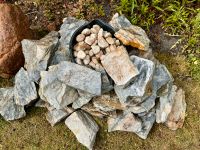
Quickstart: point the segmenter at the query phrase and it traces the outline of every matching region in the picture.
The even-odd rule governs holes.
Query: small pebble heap
[[[121,44],[119,40],[113,37],[111,33],[102,29],[99,25],[93,25],[92,29],[86,28],[76,37],[77,44],[74,46],[74,50],[73,54],[75,58],[76,63],[80,65],[83,65],[96,70],[103,70],[103,67],[101,62],[105,57],[106,54],[112,51],[115,51]]]

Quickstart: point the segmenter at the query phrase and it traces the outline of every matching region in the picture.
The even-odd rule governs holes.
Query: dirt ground
[[[186,93],[187,113],[186,111],[187,116],[183,128],[173,132],[163,125],[161,124],[155,124],[147,139],[143,140],[133,133],[123,132],[118,132],[107,133],[107,126],[105,120],[96,119],[100,127],[100,131],[97,137],[94,149],[99,150],[161,150],[159,149],[168,150],[199,150],[200,148],[200,84],[189,77],[189,70],[187,62],[183,56],[172,56],[168,54],[155,53],[155,56],[159,59],[161,63],[165,64],[174,77],[176,84],[184,89]],[[36,108],[31,107],[27,109],[27,116],[24,118],[16,121],[8,122],[4,121],[2,117],[0,117],[0,150],[52,150],[86,150],[76,139],[72,132],[67,128],[63,122],[52,128],[46,120],[45,115],[46,109]],[[30,19],[32,28],[36,30],[39,34],[41,36],[52,30],[58,30],[63,18],[69,16],[74,16],[78,18],[85,18],[89,20],[93,18],[101,18],[108,21],[114,12],[112,1],[108,2],[107,1],[99,3],[100,0],[86,0],[82,3],[84,1],[70,0],[25,0],[27,1],[20,0],[18,1],[12,2],[20,6]],[[12,80],[6,80],[0,79],[0,87],[12,86]],[[100,5],[102,7],[96,7]]]

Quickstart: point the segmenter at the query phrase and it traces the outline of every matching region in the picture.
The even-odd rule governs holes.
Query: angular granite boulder
[[[16,73],[15,80],[14,93],[15,103],[19,105],[24,106],[29,104],[38,98],[37,90],[35,84],[31,79],[28,74],[28,72],[23,69],[25,68],[21,68],[17,74]]]
[[[14,98],[14,89],[12,88],[0,88],[0,113],[5,120],[8,121],[14,120],[22,118],[26,116],[26,111],[25,113],[24,107],[16,104]]]
[[[24,39],[22,42],[22,48],[25,59],[25,67],[30,77],[34,82],[38,83],[38,82],[40,78],[40,71],[45,71],[50,63],[52,58],[54,54],[57,49],[58,45],[58,41],[59,33],[54,31],[51,32],[43,38],[39,40],[30,40]]]
[[[149,88],[151,88],[149,83],[151,82],[153,75],[155,66],[153,62],[149,60],[145,59],[132,55],[130,58],[133,63],[137,68],[139,72],[139,74],[135,77],[133,82],[129,83],[131,84],[125,88],[122,86],[117,86],[116,84],[114,88],[117,95],[118,96],[121,103],[126,103],[129,101],[135,101],[135,100],[131,98],[137,98],[137,99],[136,102],[137,103],[142,101],[138,98],[145,96],[143,95],[149,93]]]
[[[70,130],[74,133],[78,141],[85,146],[90,150],[92,150],[95,142],[97,131],[98,133],[99,128],[95,121],[94,121],[92,117],[82,110],[80,110],[71,114],[65,121],[65,123]]]
[[[78,98],[78,94],[77,90],[71,87],[70,87],[58,79],[57,75],[60,72],[54,71],[54,68],[50,67],[49,71],[42,71],[41,74],[41,79],[40,83],[39,94],[41,99],[47,102],[55,108],[58,109],[63,109],[73,102]]]

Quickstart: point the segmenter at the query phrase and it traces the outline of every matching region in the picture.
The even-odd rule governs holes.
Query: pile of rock
[[[46,117],[52,126],[64,119],[67,126],[75,135],[78,141],[89,149],[93,149],[97,132],[99,128],[92,116],[108,119],[108,131],[110,132],[119,130],[123,131],[134,132],[141,138],[146,139],[154,123],[163,123],[173,130],[175,130],[182,127],[184,122],[186,107],[184,91],[173,84],[173,78],[165,66],[161,64],[153,57],[151,49],[149,45],[150,42],[145,32],[139,27],[133,25],[123,16],[116,14],[109,23],[116,31],[117,36],[124,45],[130,45],[134,47],[129,53],[123,46],[117,47],[115,51],[108,52],[101,62],[105,70],[103,71],[94,70],[82,65],[72,63],[69,51],[69,42],[74,32],[81,26],[87,22],[83,20],[77,20],[73,18],[66,18],[63,23],[59,32],[52,32],[42,39],[38,41],[26,40],[22,40],[23,51],[25,58],[25,66],[16,74],[14,87],[5,89],[0,89],[0,114],[7,120],[13,120],[21,118],[25,116],[24,108],[34,104],[36,107],[46,107],[48,110]],[[114,80],[114,87],[107,74]],[[59,33],[61,38],[59,40]]]
[[[82,31],[76,38],[77,43],[74,47],[74,51],[73,53],[75,58],[76,63],[78,64],[87,66],[96,70],[103,70],[103,66],[102,66],[101,62],[105,56],[105,54],[106,54],[117,49],[118,48],[116,47],[121,45],[120,41],[115,38],[113,38],[111,33],[107,31],[105,31],[98,25],[93,25],[93,27],[91,29],[87,28]]]

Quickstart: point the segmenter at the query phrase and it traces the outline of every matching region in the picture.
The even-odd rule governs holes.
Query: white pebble
[[[98,38],[98,44],[100,47],[100,48],[104,49],[108,47],[109,45],[103,37],[99,37],[101,38]]]
[[[84,41],[85,37],[85,35],[83,34],[79,34],[76,38],[77,43],[78,42],[80,42]]]
[[[100,52],[100,47],[96,45],[92,45],[91,47],[93,51],[94,54],[96,54]]]
[[[105,38],[112,37],[112,34],[110,32],[104,31],[104,35],[103,35]]]
[[[115,51],[117,49],[116,45],[110,45],[110,49],[111,51]]]
[[[91,34],[91,30],[87,28],[83,30],[82,33],[82,34],[86,35],[90,35]]]
[[[120,41],[118,40],[115,41],[116,46],[119,46],[120,45]]]
[[[98,61],[96,57],[92,57],[92,59],[91,59],[94,64],[98,64]]]
[[[115,43],[114,39],[112,37],[108,37],[107,39],[106,37],[106,41],[109,42],[107,43],[111,45]]]
[[[85,43],[89,44],[87,45],[92,45],[95,41],[97,39],[92,38],[94,37],[89,36],[85,38]]]
[[[106,50],[106,54],[107,53],[111,52],[110,47],[108,47],[104,50]]]
[[[83,64],[81,59],[77,58],[75,60],[77,64],[82,65]]]
[[[77,56],[77,58],[82,59],[84,59],[86,56],[85,52],[81,50],[82,51],[78,51]]]
[[[90,50],[89,52],[89,56],[93,56],[94,55],[93,50]]]
[[[88,64],[93,68],[97,67],[96,66],[92,61]]]
[[[101,28],[98,33],[98,38],[102,38],[103,36],[103,32],[104,32],[102,28]]]
[[[87,65],[90,63],[90,60],[86,59],[84,59],[83,62],[86,66]]]

